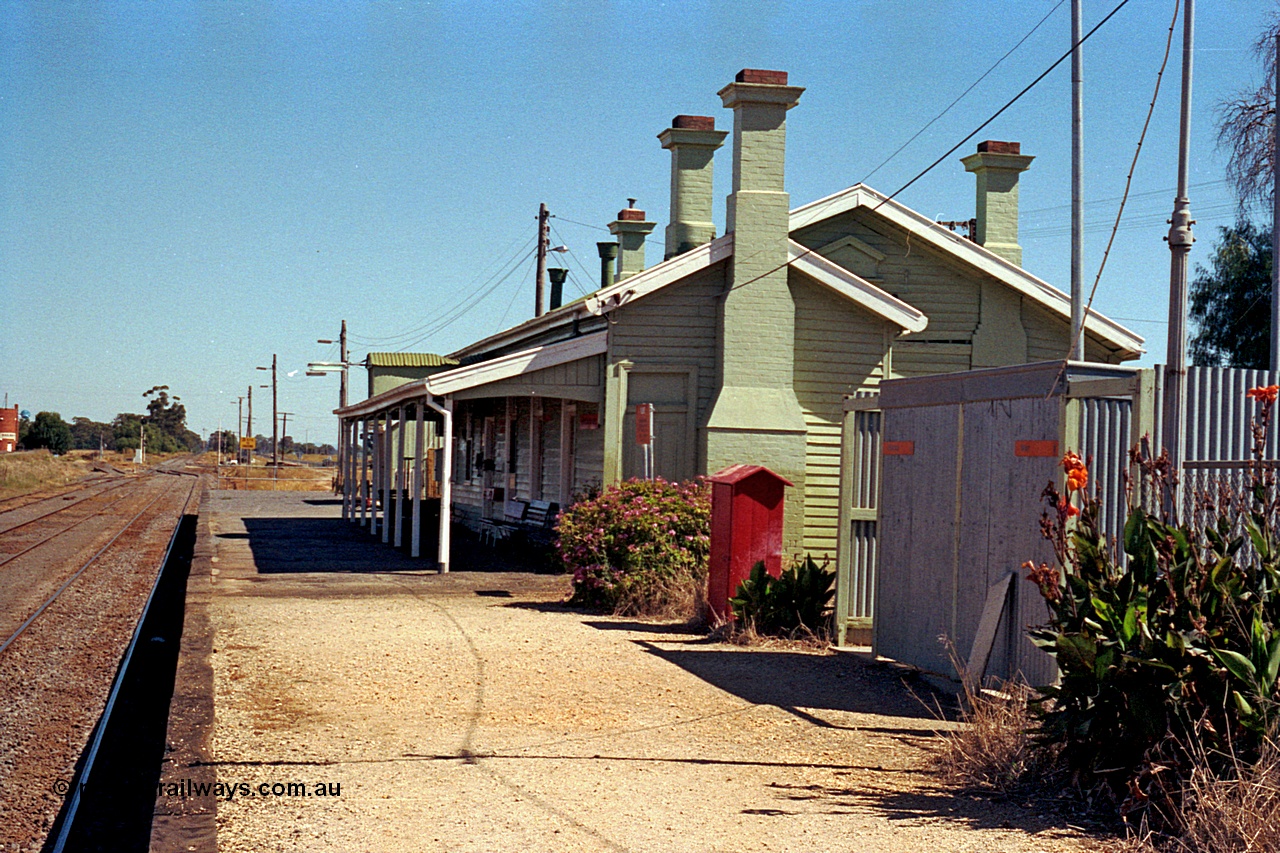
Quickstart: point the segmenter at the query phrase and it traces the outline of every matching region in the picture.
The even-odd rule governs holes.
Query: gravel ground
[[[951,795],[922,769],[930,739],[948,725],[934,720],[892,670],[854,655],[730,647],[671,626],[587,615],[560,607],[568,579],[514,573],[431,573],[337,519],[338,506],[299,494],[213,492],[204,509],[214,557],[209,614],[215,719],[208,749],[218,782],[234,787],[216,803],[217,848],[222,851],[495,851],[818,851],[1065,851],[1085,849],[1086,842],[1025,808]],[[176,784],[202,770],[174,764],[165,768],[162,781]],[[304,784],[309,796],[270,796],[271,785]]]
[[[161,559],[192,482],[189,478],[153,476],[137,483],[114,512],[101,518],[79,537],[69,535],[26,559],[14,580],[4,570],[20,568],[16,561],[0,570],[0,626],[19,625],[47,595],[42,590],[58,586],[153,498],[160,498],[0,655],[0,823],[0,851],[39,850],[63,802],[79,758],[104,707],[111,683],[160,567]],[[32,590],[40,592],[34,599],[21,594]],[[1,642],[12,633],[5,627]]]

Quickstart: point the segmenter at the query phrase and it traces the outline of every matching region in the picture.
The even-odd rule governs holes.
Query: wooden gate
[[[878,553],[878,511],[881,475],[881,416],[877,397],[869,395],[847,400],[842,438],[841,497],[837,546],[837,586],[835,608],[835,625],[838,645],[871,646]]]

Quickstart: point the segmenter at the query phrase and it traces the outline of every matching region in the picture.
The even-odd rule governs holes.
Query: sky
[[[592,288],[600,268],[595,246],[629,196],[656,222],[648,262],[660,261],[668,208],[670,157],[655,138],[677,113],[713,115],[724,130],[733,123],[716,94],[743,67],[785,70],[805,92],[788,117],[786,182],[793,208],[864,180],[883,193],[895,192],[981,124],[1064,53],[1070,46],[1070,3],[1057,0],[926,0],[595,2],[78,2],[0,0],[0,392],[21,409],[103,420],[144,409],[143,391],[162,383],[183,399],[193,430],[235,429],[239,397],[270,378],[256,368],[279,358],[279,401],[296,441],[335,441],[338,377],[305,377],[308,361],[336,359],[339,322],[348,321],[353,361],[372,351],[448,351],[532,317],[536,210],[545,201],[570,277],[566,300]],[[974,214],[974,179],[958,161],[984,139],[1015,140],[1036,159],[1021,180],[1023,265],[1065,291],[1070,283],[1070,62],[1064,62],[1024,97],[897,199],[933,219],[966,220]],[[1085,280],[1093,283],[1164,53],[1175,0],[1131,0],[1085,44]],[[1181,22],[1127,206],[1094,306],[1148,339],[1146,364],[1164,360],[1170,255],[1164,241],[1176,183]],[[1219,0],[1197,8],[1190,179],[1196,242],[1191,263],[1206,264],[1219,230],[1237,216],[1215,139],[1218,106],[1231,92],[1256,85],[1263,71],[1251,45],[1278,3]],[[715,219],[722,233],[732,157],[728,144],[716,156]],[[895,157],[883,163],[1030,33],[1021,46]],[[255,388],[255,432],[268,432],[270,390]],[[1084,0],[1086,33],[1120,1]],[[364,397],[365,371],[352,369],[353,400]]]

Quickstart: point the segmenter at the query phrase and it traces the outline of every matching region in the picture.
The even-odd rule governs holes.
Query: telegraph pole
[[[547,264],[547,253],[549,246],[549,211],[543,202],[539,208],[538,223],[537,264],[535,296],[535,317],[540,317],[544,312],[544,292]]]
[[[237,460],[243,460],[243,451],[239,448],[240,440],[243,436],[243,403],[245,398],[242,396],[238,396],[237,436]]]
[[[272,376],[273,431],[273,465],[278,469],[279,462],[278,445],[278,433],[276,427],[276,421],[278,408],[277,389],[277,356],[273,352],[273,357],[271,370]]]
[[[1194,239],[1188,192],[1188,172],[1194,26],[1194,0],[1184,0],[1184,30],[1177,193],[1167,238],[1171,254],[1169,322],[1164,389],[1164,414],[1162,443],[1169,456],[1175,477],[1180,479],[1185,431],[1185,411],[1187,275],[1188,258]],[[1180,489],[1175,489],[1169,509],[1176,517],[1181,513]]]
[[[1072,59],[1072,108],[1071,247],[1071,323],[1072,342],[1068,358],[1080,361],[1085,360],[1083,286],[1083,63],[1081,44],[1082,34],[1082,0],[1072,0],[1071,17]]]
[[[251,438],[253,437],[252,424],[252,384],[250,384],[247,391],[248,407],[247,411],[248,415],[246,425],[246,435]],[[246,464],[251,466],[253,451],[249,450],[246,455],[247,457]]]

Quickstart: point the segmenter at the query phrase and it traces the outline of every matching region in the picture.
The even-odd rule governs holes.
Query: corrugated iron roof
[[[458,360],[432,353],[386,352],[372,352],[367,355],[366,364],[371,367],[397,367],[414,368],[455,366],[459,364]]]

